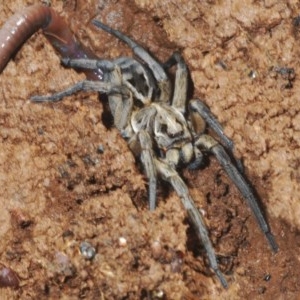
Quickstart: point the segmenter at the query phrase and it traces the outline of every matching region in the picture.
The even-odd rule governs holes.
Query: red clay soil
[[[84,78],[82,74],[61,67],[59,58],[40,31],[36,33],[18,52],[0,76],[0,139],[1,143],[0,162],[1,209],[0,284],[6,267],[21,280],[18,288],[0,288],[0,299],[299,299],[300,291],[300,217],[300,102],[300,45],[298,41],[300,36],[300,5],[298,1],[206,1],[188,0],[158,1],[55,0],[50,3],[66,20],[79,39],[104,59],[133,54],[126,46],[109,35],[94,28],[90,23],[93,18],[97,18],[132,37],[164,62],[175,50],[180,50],[188,65],[194,86],[194,97],[200,97],[205,101],[224,126],[226,133],[235,143],[236,155],[243,160],[247,177],[256,190],[280,249],[277,254],[273,254],[243,199],[214,158],[210,157],[206,169],[192,171],[184,170],[182,174],[195,201],[204,214],[221,268],[230,284],[228,290],[224,290],[208,266],[203,249],[188,221],[178,196],[166,184],[161,184],[158,191],[158,207],[153,213],[147,210],[147,182],[133,156],[116,129],[109,126],[109,116],[95,93],[79,93],[59,103],[34,104],[29,101],[31,95],[52,93],[63,89]],[[40,1],[11,0],[0,4],[0,24],[21,8]],[[86,240],[97,250],[93,260],[86,260],[80,251],[80,246]]]

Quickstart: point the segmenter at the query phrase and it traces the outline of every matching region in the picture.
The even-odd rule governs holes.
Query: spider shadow
[[[186,245],[188,250],[192,252],[194,257],[203,257],[204,262],[209,270],[209,264],[205,257],[205,250],[202,242],[197,235],[197,232],[189,218],[187,217],[184,222],[189,225],[186,231],[187,237],[187,241]],[[218,264],[223,266],[224,273],[228,274],[232,272],[234,261],[233,263],[234,258],[237,254],[237,252],[232,256],[216,255],[218,260]],[[230,179],[224,170],[219,166],[219,171],[223,172],[216,174],[215,179],[217,181],[221,180],[228,187],[222,197],[230,197],[230,188],[234,185],[236,189],[236,185]],[[269,220],[266,213],[266,209],[264,204],[262,203],[261,199],[253,185],[243,173],[242,174],[245,180],[251,189],[261,212],[267,223],[269,226]],[[201,165],[196,171],[202,170],[208,168],[211,164],[211,154],[204,154],[204,161]],[[240,192],[238,192],[238,197],[243,206],[247,207],[251,218],[255,217]],[[211,200],[208,193],[204,198],[208,205],[211,205]],[[220,177],[223,177],[226,176],[227,180],[223,181]],[[236,163],[233,159],[232,164]],[[218,163],[218,162],[214,157],[213,159]],[[270,229],[271,235],[273,231]]]
[[[102,103],[103,111],[101,117],[102,124],[107,128],[105,129],[110,129],[114,127],[114,119],[109,107],[109,103],[107,94],[101,93],[99,93],[98,101]]]
[[[202,242],[197,235],[193,225],[187,216],[183,222],[188,225],[186,232],[187,238],[186,246],[188,251],[192,253],[193,255],[199,262],[198,264],[192,264],[192,268],[206,276],[213,276],[214,274],[213,270],[210,268],[210,264],[208,259],[207,254],[203,245]],[[234,256],[227,256],[216,253],[217,262],[222,272],[228,275],[233,274],[234,262]]]

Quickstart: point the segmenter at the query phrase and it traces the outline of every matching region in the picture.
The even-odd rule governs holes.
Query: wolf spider
[[[104,72],[103,81],[92,81],[84,80],[65,90],[49,96],[36,96],[31,99],[36,102],[58,101],[65,97],[79,91],[95,91],[107,94],[109,106],[116,126],[136,157],[140,159],[149,183],[149,202],[150,210],[154,210],[156,205],[157,176],[169,182],[180,198],[196,231],[206,251],[210,265],[224,287],[228,286],[227,282],[218,265],[216,256],[203,218],[190,195],[186,185],[175,169],[182,164],[194,169],[200,166],[203,155],[201,150],[213,153],[230,178],[240,191],[256,218],[258,224],[265,235],[273,251],[277,251],[278,247],[260,208],[257,203],[257,199],[243,175],[243,171],[233,156],[233,142],[225,135],[221,126],[205,104],[198,99],[188,101],[187,97],[188,77],[188,69],[183,59],[179,53],[175,52],[165,64],[161,64],[155,59],[143,48],[131,39],[120,32],[109,27],[94,19],[93,24],[123,41],[131,48],[137,58],[123,57],[111,61],[107,60],[75,59],[63,59],[63,63],[69,67],[95,70],[101,68]],[[171,89],[171,81],[165,71],[173,66],[177,65],[175,76],[174,90]],[[206,123],[215,132],[224,146],[211,136],[206,133]]]

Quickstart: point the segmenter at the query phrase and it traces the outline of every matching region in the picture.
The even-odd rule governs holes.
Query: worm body
[[[86,58],[97,59],[98,57],[90,50],[80,44],[65,22],[54,10],[49,7],[41,5],[34,5],[14,14],[4,25],[0,31],[0,73],[4,69],[11,57],[26,40],[33,34],[40,29],[42,29],[44,34],[55,49],[63,58]],[[82,70],[90,80],[102,80],[103,76],[102,69],[96,70]]]

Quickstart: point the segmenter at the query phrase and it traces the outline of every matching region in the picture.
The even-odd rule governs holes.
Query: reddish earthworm
[[[42,29],[44,34],[58,53],[64,58],[87,58],[96,59],[98,58],[92,51],[80,44],[65,22],[54,10],[49,7],[41,5],[34,5],[26,8],[9,18],[0,31],[0,74],[7,64],[11,57],[18,49],[29,37],[40,29]],[[90,80],[102,80],[103,76],[102,69],[96,70],[82,70]]]

